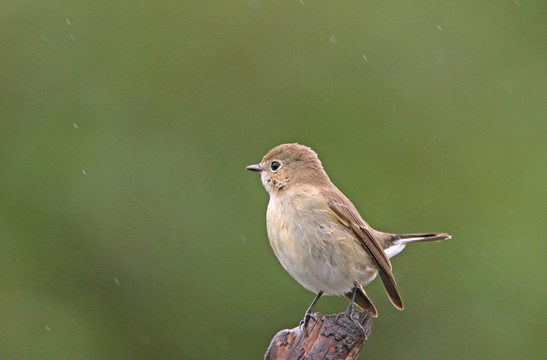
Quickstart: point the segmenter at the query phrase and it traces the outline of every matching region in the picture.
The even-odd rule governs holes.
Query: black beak
[[[255,164],[257,165],[250,165],[246,167],[246,170],[257,172],[262,172],[263,169],[261,168],[259,164]]]

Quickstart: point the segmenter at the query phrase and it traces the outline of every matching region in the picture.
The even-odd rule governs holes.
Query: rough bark
[[[345,313],[324,316],[319,313],[314,313],[315,319],[311,318],[305,330],[302,326],[283,330],[277,333],[272,340],[265,355],[265,360],[313,360],[326,359],[331,360],[356,359],[363,348],[371,332],[373,322],[371,313],[365,311],[359,312],[355,311],[353,315],[355,321],[350,319]]]

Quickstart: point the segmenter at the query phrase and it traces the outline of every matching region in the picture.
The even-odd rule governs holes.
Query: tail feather
[[[393,257],[399,253],[405,248],[408,243],[415,242],[425,241],[430,242],[436,242],[449,239],[452,237],[445,233],[428,233],[406,234],[391,234],[385,233],[384,247],[384,251],[389,258]]]
[[[416,234],[401,234],[395,235],[392,241],[393,244],[405,244],[410,242],[423,241],[436,242],[451,239],[450,235],[446,233],[420,233]]]

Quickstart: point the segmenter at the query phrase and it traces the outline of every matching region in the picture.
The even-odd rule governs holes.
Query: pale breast
[[[374,278],[376,271],[368,266],[370,259],[368,255],[359,244],[351,230],[339,223],[335,216],[317,194],[303,193],[297,193],[284,196],[271,197],[267,213],[267,228],[271,246],[282,265],[300,284],[309,290],[315,292],[323,291],[328,294],[342,294],[352,289],[354,281],[362,283],[368,282]]]

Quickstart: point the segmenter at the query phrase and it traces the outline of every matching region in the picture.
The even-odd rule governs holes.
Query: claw
[[[317,321],[317,318],[315,314],[311,313],[306,313],[304,318],[300,323],[301,327],[303,325],[304,328],[306,328],[309,322],[310,318],[314,320],[315,321]]]
[[[343,314],[347,316],[350,320],[360,328],[364,336],[366,336],[365,330],[361,324],[358,319],[353,318],[354,308],[355,298],[357,290],[357,283],[355,283],[355,285],[352,292],[353,292],[352,298],[349,305],[347,309]]]
[[[359,319],[354,318],[353,315],[353,308],[352,311],[349,313],[345,313],[348,317],[354,324],[358,326],[358,327],[362,332],[363,336],[367,337],[366,336],[366,333],[363,327],[359,321]]]
[[[312,313],[314,307],[317,302],[322,295],[324,291],[320,291],[315,298],[307,310],[304,319],[300,322],[300,326],[304,325],[303,326],[304,332],[309,322],[309,319],[312,318],[316,321],[317,320],[316,316]]]

